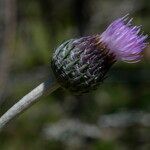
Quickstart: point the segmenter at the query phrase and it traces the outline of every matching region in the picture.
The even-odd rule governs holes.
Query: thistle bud
[[[111,66],[118,60],[126,61],[127,62],[132,63],[140,61],[142,54],[143,49],[145,48],[147,43],[145,41],[148,36],[139,35],[140,27],[132,26],[131,24],[131,20],[127,21],[127,17],[123,17],[118,19],[111,23],[109,27],[101,34],[98,34],[77,39],[72,39],[65,42],[57,48],[53,56],[52,63],[51,62],[52,69],[55,75],[57,80],[61,86],[75,93],[84,93],[96,88],[105,78],[106,74]]]

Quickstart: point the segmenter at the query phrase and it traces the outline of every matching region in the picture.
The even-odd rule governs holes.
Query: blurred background
[[[108,77],[100,87],[96,91],[80,96],[74,96],[60,88],[52,94],[43,98],[36,104],[29,109],[0,133],[0,150],[49,150],[117,150],[150,150],[150,45],[144,50],[144,58],[140,63],[134,64],[128,64],[119,62],[114,65],[109,72]],[[150,34],[150,0],[69,0],[15,0],[0,0],[0,115],[10,108],[19,99],[47,78],[51,70],[50,65],[51,57],[54,49],[65,40],[97,33],[103,32],[107,26],[115,19],[130,13],[130,16],[134,18],[133,22],[138,25],[143,24],[142,30],[147,34]]]

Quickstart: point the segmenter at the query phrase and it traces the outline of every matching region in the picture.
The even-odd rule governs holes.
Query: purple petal
[[[146,47],[147,43],[145,42],[148,36],[146,35],[140,35],[141,26],[134,26],[130,23],[132,23],[132,19],[128,20],[127,16],[120,18],[111,23],[108,27],[101,35],[101,41],[103,42],[107,45],[111,52],[115,54],[117,59],[120,60],[122,60],[126,62],[132,63],[140,61],[142,54],[144,48]]]

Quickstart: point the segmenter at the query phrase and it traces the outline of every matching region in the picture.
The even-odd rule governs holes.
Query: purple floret
[[[101,34],[101,41],[105,43],[110,50],[110,52],[112,52],[116,55],[116,59],[124,61],[129,63],[133,63],[137,62],[141,60],[143,50],[146,46],[148,44],[144,41],[146,40],[148,36],[140,34],[140,27],[142,26],[132,26],[131,21],[132,23],[132,19],[131,18],[128,22],[128,17],[126,16],[122,18],[120,18],[111,23],[109,27]]]

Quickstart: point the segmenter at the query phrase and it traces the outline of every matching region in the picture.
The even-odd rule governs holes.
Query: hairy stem
[[[36,102],[38,101],[38,98],[44,95],[49,94],[56,90],[59,86],[59,85],[56,81],[52,81],[48,80],[42,83],[26,95],[15,104],[4,114],[2,116],[0,119],[0,129],[2,129],[5,125],[18,116],[27,109],[31,106]]]

